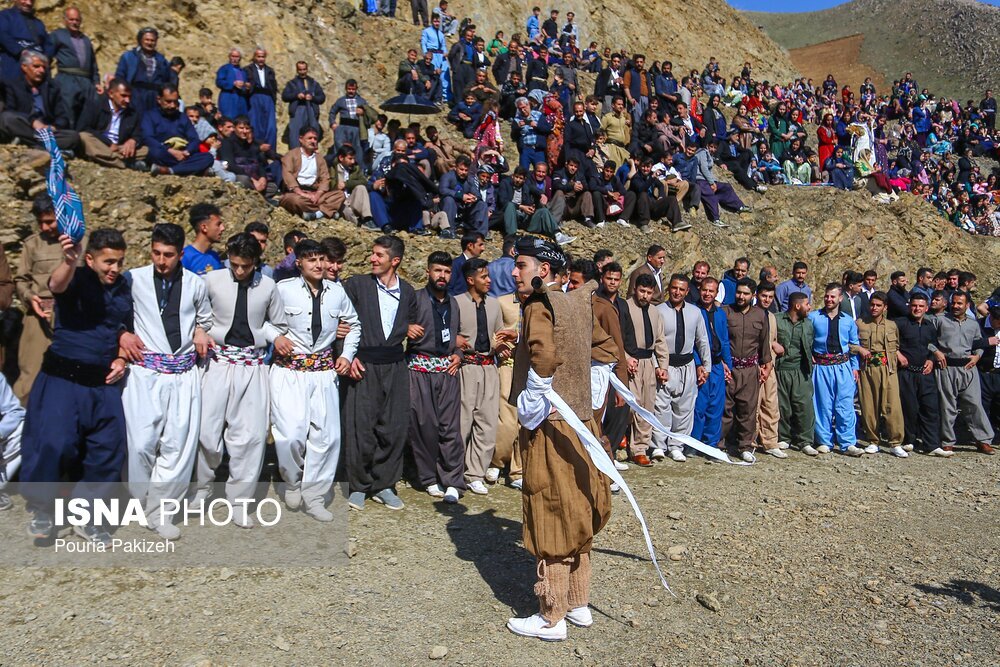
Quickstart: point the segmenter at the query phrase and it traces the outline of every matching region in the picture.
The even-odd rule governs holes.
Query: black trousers
[[[742,148],[736,157],[722,156],[721,153],[716,156],[717,161],[726,166],[737,182],[746,189],[752,191],[756,190],[757,184],[749,177],[748,172],[752,157],[752,153]]]
[[[385,364],[366,363],[366,375],[359,381],[348,381],[344,414],[345,453],[350,492],[364,492],[371,495],[392,487],[400,480],[402,473],[403,453],[409,431],[409,414],[405,407],[410,400],[409,373],[406,362]]]
[[[904,419],[904,435],[903,444],[916,445],[918,440],[922,442],[921,449],[926,452],[940,447],[940,410],[938,390],[933,373],[925,375],[920,372],[912,371],[905,368],[899,368],[899,390]]]
[[[682,213],[675,197],[671,196],[656,198],[644,192],[638,195],[636,206],[635,221],[638,226],[648,224],[651,219],[657,219],[666,218],[672,226],[681,222]]]
[[[467,487],[464,480],[465,464],[465,448],[461,432],[461,381],[459,377],[443,373],[426,373],[411,370],[409,386],[410,412],[409,438],[420,484],[425,488],[434,484],[463,490]]]
[[[626,405],[616,408],[615,403],[617,394],[613,388],[609,388],[607,399],[607,406],[602,425],[604,434],[609,440],[613,454],[617,451],[622,440],[628,432],[631,420],[631,409]]]
[[[43,148],[37,139],[31,122],[27,114],[11,111],[5,111],[0,114],[0,136],[5,134],[11,137],[16,137],[29,146]],[[79,143],[79,135],[76,131],[62,128],[54,129],[54,136],[58,147],[62,150],[74,150]]]
[[[992,427],[994,432],[993,444],[996,445],[1000,444],[1000,370],[993,370],[989,372],[985,372],[980,368],[980,377],[982,404]]]

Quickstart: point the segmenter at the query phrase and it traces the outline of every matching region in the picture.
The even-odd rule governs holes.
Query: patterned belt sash
[[[240,366],[259,366],[264,364],[266,353],[266,348],[246,347],[241,347],[217,344],[212,350],[212,357],[218,361]]]
[[[732,359],[734,369],[741,369],[748,368],[759,365],[759,354],[754,354],[748,357],[741,357],[733,356]]]
[[[495,359],[492,355],[470,352],[466,352],[463,357],[462,361],[462,365],[491,366],[496,365]]]
[[[163,374],[179,374],[184,373],[190,370],[194,367],[197,357],[196,352],[192,352],[180,354],[159,353],[144,351],[142,360],[134,363],[142,367],[155,372]]]
[[[867,365],[873,367],[880,367],[888,365],[888,358],[886,352],[873,352],[870,358],[866,362]]]
[[[331,347],[323,351],[315,353],[293,353],[287,356],[275,355],[273,360],[275,365],[292,370],[308,372],[330,371],[335,369],[336,358]]]
[[[423,373],[443,373],[447,371],[451,363],[449,356],[437,356],[414,353],[409,355],[407,363],[410,370]]]
[[[850,355],[846,353],[828,353],[824,354],[813,354],[813,363],[820,366],[828,366],[844,364],[850,362]]]

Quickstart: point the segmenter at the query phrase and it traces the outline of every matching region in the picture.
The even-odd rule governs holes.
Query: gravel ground
[[[595,542],[592,602],[596,624],[585,630],[571,628],[566,642],[552,644],[516,637],[503,628],[508,615],[534,612],[532,561],[520,545],[520,500],[514,489],[494,487],[488,497],[466,496],[459,506],[447,506],[409,488],[401,491],[408,508],[394,513],[376,505],[350,515],[351,557],[342,567],[297,569],[232,569],[219,562],[200,569],[153,571],[118,569],[0,569],[0,637],[5,648],[0,664],[369,664],[437,664],[476,665],[1000,665],[1000,460],[964,451],[950,461],[918,456],[903,461],[884,454],[859,460],[838,456],[810,459],[795,453],[786,461],[765,460],[745,469],[692,461],[631,470],[626,475],[644,509],[676,598],[659,588],[637,524],[623,498],[616,498],[612,520]]]

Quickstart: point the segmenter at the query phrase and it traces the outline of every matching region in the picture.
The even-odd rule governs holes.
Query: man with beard
[[[761,385],[757,405],[757,414],[758,430],[755,441],[759,448],[770,455],[780,459],[787,458],[778,437],[778,427],[780,419],[777,377],[772,363],[771,371]],[[776,317],[771,311],[774,301],[775,286],[773,282],[767,281],[758,284],[756,294],[756,306],[764,312],[767,319],[768,333],[768,344],[775,359],[783,350],[777,341],[777,328]]]
[[[252,63],[243,70],[248,83],[246,90],[248,97],[248,114],[252,125],[254,138],[260,142],[264,151],[275,148],[277,140],[277,134],[275,102],[277,94],[277,84],[274,70],[266,64],[267,51],[259,46],[254,50]]]
[[[791,446],[810,456],[819,455],[813,446],[815,423],[814,397],[811,378],[813,367],[812,355],[814,330],[808,315],[810,305],[808,296],[801,292],[793,292],[787,298],[789,308],[775,317],[777,332],[776,340],[781,349],[775,366],[778,385],[779,412],[782,417],[778,423],[779,446]]]
[[[81,146],[86,157],[106,167],[143,169],[147,168],[145,160],[148,155],[148,149],[140,144],[140,115],[131,105],[131,89],[124,80],[113,79],[108,83],[105,93],[84,109],[78,123]]]
[[[869,300],[870,314],[857,320],[859,340],[862,349],[859,353],[863,362],[859,374],[858,394],[862,421],[862,434],[867,443],[865,453],[877,453],[880,440],[880,432],[885,434],[891,454],[904,459],[909,455],[902,447],[904,429],[897,369],[899,346],[899,331],[895,322],[886,317],[887,297],[884,292],[875,292]]]
[[[722,418],[726,402],[726,385],[732,379],[731,370],[733,362],[730,347],[728,321],[725,313],[716,301],[719,282],[714,277],[706,276],[702,280],[698,306],[704,319],[708,334],[711,359],[711,370],[707,380],[699,387],[694,409],[694,423],[691,433],[692,437],[710,446],[717,447],[722,437]],[[695,349],[695,365],[701,365],[705,363]]]
[[[904,435],[902,449],[907,452],[913,451],[917,443],[921,443],[922,451],[933,456],[950,457],[953,453],[940,448],[940,405],[934,373],[934,363],[928,346],[936,342],[937,335],[932,316],[928,316],[928,299],[923,293],[911,293],[909,305],[909,316],[894,320],[899,332],[899,349],[897,354],[900,401],[903,412]]]
[[[213,154],[199,152],[199,139],[194,127],[184,114],[179,112],[179,93],[175,84],[166,84],[160,89],[160,93],[156,100],[159,107],[143,114],[141,122],[142,141],[149,150],[149,159],[151,171],[154,175],[163,175],[170,174],[182,176],[202,173],[211,167],[214,161]]]
[[[643,274],[636,277],[634,293],[626,302],[634,336],[624,341],[625,351],[628,357],[628,367],[630,378],[629,387],[641,406],[651,411],[655,409],[657,387],[668,380],[669,354],[665,339],[661,314],[651,302],[656,284],[651,275]],[[630,446],[632,460],[639,466],[650,466],[649,450],[652,444],[652,426],[637,414],[633,414],[632,439]],[[662,449],[658,454],[658,459],[663,457]]]
[[[299,60],[296,64],[296,77],[290,80],[285,86],[281,95],[282,101],[288,104],[288,111],[289,121],[285,133],[285,140],[291,150],[299,146],[299,137],[302,129],[308,127],[315,128],[319,134],[318,138],[322,140],[320,117],[320,107],[325,101],[325,94],[319,83],[308,74],[308,64]]]
[[[358,83],[353,79],[348,79],[345,83],[345,94],[336,100],[328,115],[328,121],[334,136],[334,146],[337,148],[348,143],[354,147],[356,156],[364,156],[364,149],[361,142],[361,126],[368,103],[365,99],[358,94]]]
[[[292,214],[299,215],[306,220],[314,220],[326,217],[331,219],[344,206],[346,193],[342,190],[331,189],[331,180],[329,168],[323,158],[317,152],[319,139],[317,128],[306,127],[300,130],[299,146],[288,151],[282,158],[282,176],[284,191],[279,200],[279,205]]]

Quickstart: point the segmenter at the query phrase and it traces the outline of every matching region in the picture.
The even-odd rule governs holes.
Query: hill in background
[[[1000,85],[1000,51],[996,49],[1000,26],[1000,8],[971,0],[855,0],[824,11],[801,13],[777,13],[745,12],[745,16],[789,52],[795,66],[805,74],[816,79],[832,72],[840,85],[850,84],[854,90],[863,81],[863,72],[868,69],[882,75],[888,84],[910,70],[921,87],[927,87],[934,95],[980,100],[985,89]],[[830,55],[830,41],[861,35],[860,49],[855,41],[835,42],[833,56],[824,68],[824,57]],[[856,51],[856,60],[850,55]]]

